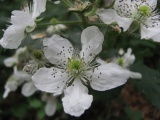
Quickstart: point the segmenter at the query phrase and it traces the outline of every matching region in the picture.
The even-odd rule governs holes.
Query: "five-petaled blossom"
[[[31,77],[36,87],[40,90],[58,95],[64,93],[64,97],[62,99],[64,110],[67,113],[74,116],[79,116],[84,113],[85,110],[89,108],[93,99],[92,95],[88,95],[88,90],[86,86],[90,85],[94,89],[99,91],[103,91],[114,88],[123,84],[126,82],[130,75],[130,72],[117,65],[113,63],[99,64],[95,58],[102,50],[102,44],[104,40],[104,37],[97,27],[92,26],[83,30],[81,36],[82,50],[78,52],[78,50],[73,48],[71,44],[67,39],[63,38],[58,35],[54,35],[50,38],[43,39],[43,45],[45,46],[44,51],[45,56],[51,63],[55,65],[55,67],[46,68],[46,67],[41,68]]]
[[[141,39],[148,39],[152,38],[155,41],[160,42],[160,15],[155,9],[157,5],[157,0],[116,0],[114,5],[114,9],[100,9],[97,13],[102,21],[107,24],[110,24],[114,22],[117,22],[118,25],[123,28],[124,31],[128,30],[130,27],[130,31],[134,31],[140,28],[141,35]]]
[[[12,13],[11,19],[10,22],[12,25],[9,26],[5,31],[3,37],[0,41],[1,46],[5,48],[14,49],[18,48],[18,47],[21,43],[21,41],[25,38],[26,34],[24,33],[28,32],[26,33],[33,31],[35,29],[36,25],[35,21],[38,16],[43,12],[45,11],[46,4],[46,0],[33,0],[33,6],[28,7],[30,6],[25,7],[22,11],[18,10],[14,10]]]

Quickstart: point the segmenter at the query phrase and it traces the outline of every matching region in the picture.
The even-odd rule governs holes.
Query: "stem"
[[[111,26],[103,23],[88,23],[88,25],[90,25],[101,26],[101,27],[106,26],[104,27]]]
[[[98,8],[100,3],[100,0],[96,0],[93,7],[91,11],[85,14],[86,17],[94,15]]]
[[[54,25],[58,24],[71,25],[84,25],[84,21],[83,22],[81,21],[60,21],[53,23],[49,23],[37,24],[37,26],[41,26]],[[86,23],[85,25],[87,25],[92,26],[90,25],[101,26],[101,27],[106,26],[104,27],[111,26],[103,23]]]
[[[69,0],[61,0],[61,2],[69,7],[73,6],[72,2]]]
[[[60,21],[53,23],[49,23],[37,24],[37,26],[41,26],[50,25],[62,24],[69,25],[75,25],[79,24],[78,25],[83,23],[80,21]]]
[[[88,23],[85,16],[84,17],[83,13],[78,14],[81,16],[83,26],[86,27],[87,27]]]

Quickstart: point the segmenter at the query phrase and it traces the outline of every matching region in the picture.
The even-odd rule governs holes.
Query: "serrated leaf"
[[[151,103],[155,106],[160,109],[160,73],[155,70],[148,67],[142,64],[138,63],[137,64],[133,64],[131,67],[131,71],[135,71],[141,73],[142,75],[142,79],[138,80],[132,80],[131,83],[136,87],[138,91],[142,92]]]

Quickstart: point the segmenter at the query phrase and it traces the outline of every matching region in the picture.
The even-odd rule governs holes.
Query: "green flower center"
[[[69,60],[67,66],[68,71],[73,75],[76,76],[80,75],[80,73],[82,73],[84,69],[84,61],[82,59],[78,58],[72,58],[70,59]]]
[[[151,11],[149,7],[144,5],[145,6],[140,6],[140,8],[138,9],[140,13],[141,14],[145,16],[146,16],[150,15]]]

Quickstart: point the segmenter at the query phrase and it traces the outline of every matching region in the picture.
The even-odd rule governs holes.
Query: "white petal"
[[[137,7],[146,5],[147,6],[151,8],[151,10],[155,10],[155,9],[157,5],[157,0],[133,0],[132,3],[136,8],[137,5]]]
[[[7,81],[6,86],[5,84],[5,89],[10,89],[10,91],[13,91],[17,90],[18,85],[16,80],[15,82],[14,78],[13,80],[11,80]]]
[[[145,4],[151,6],[149,7],[153,10],[156,8],[157,4],[157,0],[145,0]]]
[[[15,78],[23,82],[26,81],[30,81],[31,79],[31,75],[30,75],[27,73],[23,71],[14,71],[14,74],[13,74]]]
[[[68,74],[63,71],[63,70],[57,68],[51,67],[53,68],[48,68],[42,67],[44,68],[40,68],[32,77],[33,82],[35,85],[39,90],[47,92],[56,94],[57,95],[62,93],[64,89],[65,85],[66,87],[66,82],[69,78],[68,79]]]
[[[154,26],[156,27],[147,27],[143,25],[141,25],[141,39],[149,39],[153,37],[159,33],[160,33],[160,31],[159,27]]]
[[[130,26],[133,21],[133,19],[131,18],[123,17],[119,16],[115,10],[111,9],[102,9],[97,12],[97,13],[102,21],[106,24],[110,24],[114,22],[116,22],[119,26],[123,28],[123,31],[126,31]]]
[[[21,41],[25,38],[24,29],[26,28],[16,28],[16,27],[12,25],[8,27],[4,33],[3,37],[0,41],[1,46],[5,48],[14,49],[18,48],[18,47],[21,43]]]
[[[33,12],[32,17],[35,19],[43,12],[46,10],[46,4],[47,0],[33,0]]]
[[[100,11],[99,9],[97,13],[102,21],[107,24],[111,24],[111,23],[115,22],[115,17],[117,17],[117,14],[115,10],[111,9],[100,9]]]
[[[114,4],[114,9],[117,11],[118,15],[122,16],[120,17],[125,17],[129,18],[134,14],[132,13],[136,10],[135,9],[132,2],[130,1],[132,0],[116,0]]]
[[[92,26],[90,27],[89,27],[84,30],[83,31],[81,35],[82,50],[81,50],[80,54],[82,58],[85,58],[83,59],[87,62],[92,61],[95,57],[95,56],[101,52],[102,48],[102,44],[104,40],[104,36],[101,31],[97,28],[99,27]]]
[[[26,82],[22,87],[22,89],[21,93],[26,97],[28,97],[34,94],[37,90],[37,89],[31,80],[30,82]]]
[[[65,96],[62,99],[64,110],[67,113],[73,116],[77,116],[77,117],[84,113],[84,111],[90,107],[93,100],[93,96],[92,95],[88,95],[88,89],[82,84],[80,80],[75,80],[73,84],[65,89],[65,94],[64,92]]]
[[[130,77],[134,79],[141,79],[142,77],[143,76],[139,73],[130,71]]]
[[[101,64],[105,64],[108,63],[100,58],[97,58],[96,60],[99,64],[103,65]]]
[[[67,39],[63,38],[58,35],[54,35],[50,38],[45,38],[43,41],[43,45],[45,46],[44,51],[45,57],[52,63],[56,65],[62,65],[67,63],[69,57],[70,58],[71,58],[73,53],[73,48],[71,44]]]
[[[60,0],[56,1],[55,0],[54,4],[60,4]]]
[[[47,116],[51,116],[55,114],[57,106],[56,108],[56,101],[53,99],[49,99],[48,98],[47,103],[45,107],[45,112]]]
[[[15,10],[11,13],[13,14],[11,17],[11,23],[15,26],[19,28],[25,27],[23,28],[25,28],[29,26],[30,27],[34,27],[35,25],[34,19],[32,17],[28,12],[24,11],[21,11]]]
[[[13,65],[18,63],[18,58],[14,56],[12,57],[10,57],[4,60],[4,63],[6,67],[12,67]]]
[[[91,75],[91,80],[90,84],[92,88],[99,91],[103,91],[117,87],[121,85],[122,85],[127,82],[127,80],[130,76],[130,72],[127,70],[126,70],[119,66],[113,63],[107,63],[109,64],[104,64],[100,66],[93,71],[90,71],[86,74],[90,75],[89,74]]]
[[[3,96],[4,99],[7,98],[10,92],[10,89],[5,89],[5,93],[4,91]]]
[[[160,42],[160,33],[158,33],[158,34],[152,37],[153,41]]]
[[[13,80],[15,79],[11,80],[11,79],[7,81],[7,84],[6,82],[4,89],[5,87],[5,93],[4,91],[3,98],[9,97],[8,96],[8,94],[12,91],[16,91],[18,87],[18,85],[17,81]]]
[[[27,50],[27,47],[20,47],[22,48],[18,48],[16,51],[15,56],[19,56],[19,55]]]

